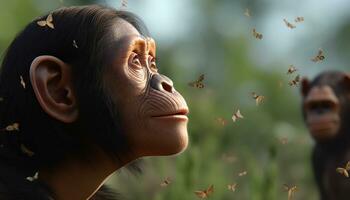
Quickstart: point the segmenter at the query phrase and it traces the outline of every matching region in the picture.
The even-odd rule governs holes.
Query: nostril
[[[165,82],[162,82],[161,84],[164,90],[170,93],[173,93],[173,87],[169,84]]]

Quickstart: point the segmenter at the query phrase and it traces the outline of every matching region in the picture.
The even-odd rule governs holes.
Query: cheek
[[[141,92],[145,93],[144,92],[146,88],[148,76],[148,72],[147,71],[145,67],[138,69],[132,68],[128,68],[126,72],[126,75],[130,86],[131,86],[130,90],[133,91],[135,91],[138,95]]]

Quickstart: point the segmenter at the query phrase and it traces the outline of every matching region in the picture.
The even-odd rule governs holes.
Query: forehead
[[[123,19],[118,19],[115,23],[113,27],[115,40],[118,40],[126,36],[131,35],[137,36],[141,36],[141,35],[137,29],[131,24],[125,20]]]
[[[155,41],[151,38],[143,35],[131,24],[125,20],[123,19],[118,19],[114,25],[113,32],[113,38],[115,46],[114,44],[113,46],[121,51],[127,52],[131,48],[137,48],[140,52],[147,52],[153,54],[155,54]]]

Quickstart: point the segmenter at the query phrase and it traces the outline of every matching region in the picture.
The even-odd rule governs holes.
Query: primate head
[[[328,71],[319,75],[310,83],[308,79],[302,79],[302,85],[301,92],[303,96],[303,111],[306,124],[311,134],[316,141],[322,143],[326,143],[345,136],[341,135],[340,133],[345,131],[349,125],[347,125],[350,113],[350,75],[345,73],[334,71]]]
[[[23,168],[27,176],[45,167],[54,167],[68,159],[76,159],[93,162],[95,152],[102,152],[115,163],[127,163],[140,157],[176,154],[184,150],[188,144],[187,127],[188,108],[185,101],[170,79],[159,72],[156,59],[156,45],[141,20],[132,13],[99,6],[83,6],[58,9],[29,23],[21,33],[14,39],[4,56],[1,68],[0,83],[0,124],[2,128],[0,134],[0,147],[7,153],[1,153],[16,168]],[[9,131],[5,128],[14,123],[19,123],[19,130]],[[38,23],[40,21],[47,21],[48,16],[52,17],[52,24]]]

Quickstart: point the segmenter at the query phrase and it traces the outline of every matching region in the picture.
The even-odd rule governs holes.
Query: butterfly
[[[338,167],[336,170],[337,172],[344,175],[345,177],[349,178],[349,173],[348,172],[350,169],[350,161],[348,162],[347,163],[345,167],[346,168]]]
[[[289,82],[289,85],[292,86],[297,86],[300,81],[300,75],[297,75],[294,79]]]
[[[198,79],[199,80],[197,80],[193,82],[188,83],[189,86],[201,89],[202,88],[204,88],[204,84],[203,82],[204,78],[204,74],[201,74]]]
[[[241,177],[247,175],[247,171],[243,171],[239,173],[238,176]]]
[[[196,191],[194,192],[197,196],[198,197],[202,199],[207,198],[214,192],[214,187],[212,184],[210,187],[204,190]]]
[[[251,14],[249,9],[247,7],[244,13],[245,16],[250,17],[251,17]]]
[[[72,43],[74,47],[78,49],[78,46],[75,40],[73,40],[73,43]]]
[[[287,74],[292,74],[298,70],[297,68],[292,65],[290,65],[288,69]]]
[[[252,92],[252,97],[255,99],[257,107],[259,105],[264,101],[265,97],[266,96],[258,95],[254,92]]]
[[[33,181],[37,180],[38,178],[38,173],[37,171],[33,177],[28,176],[30,177],[26,177],[27,180],[32,182]]]
[[[290,28],[291,29],[297,28],[296,27],[296,26],[292,24],[285,19],[282,20],[285,22],[286,26]]]
[[[122,7],[126,8],[128,3],[128,0],[121,0],[121,7]]]
[[[297,17],[295,20],[296,23],[299,23],[304,21],[304,17]]]
[[[238,158],[234,155],[229,155],[225,153],[222,155],[222,158],[225,162],[232,163],[236,161],[237,159]]]
[[[322,61],[325,59],[324,53],[322,49],[319,49],[318,53],[315,57],[311,59],[313,62],[317,62]]]
[[[227,185],[228,190],[231,190],[229,191],[235,192],[237,185],[237,183],[233,183],[235,184],[231,184]]]
[[[20,82],[23,88],[25,89],[26,87],[26,85],[22,76],[20,76]]]
[[[296,186],[292,186],[292,187],[286,184],[284,184],[284,188],[288,193],[288,200],[291,200],[292,198],[293,193],[297,190],[297,187]]]
[[[263,37],[263,35],[262,34],[257,32],[255,28],[253,28],[252,32],[254,37],[261,40]]]
[[[24,144],[21,144],[20,147],[22,152],[30,157],[32,157],[34,154],[34,152],[33,152],[27,148]]]
[[[19,131],[19,124],[18,123],[14,123],[12,124],[7,126],[7,127],[1,130],[5,131],[3,130],[8,131]]]
[[[223,126],[225,126],[227,124],[227,120],[223,119],[225,118],[220,117],[218,118],[216,118],[215,121],[219,124]]]
[[[37,21],[37,24],[42,27],[48,26],[49,27],[52,29],[54,29],[54,24],[52,23],[53,21],[53,17],[51,13],[47,16],[46,20]]]
[[[278,83],[278,87],[281,88],[282,88],[284,84],[283,81],[279,80]]]
[[[171,182],[170,178],[168,176],[160,185],[161,187],[165,187],[169,185]]]
[[[288,138],[284,137],[279,139],[280,143],[284,145],[288,143]]]
[[[233,114],[232,118],[233,122],[236,122],[238,118],[239,119],[243,119],[244,118],[240,111],[241,110],[236,110],[238,111],[234,114]]]

